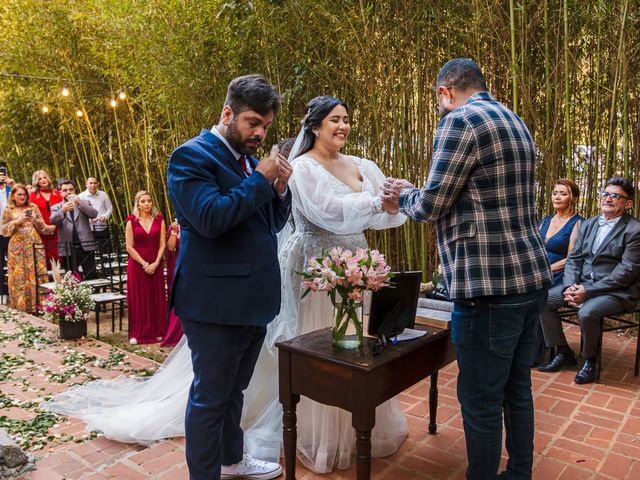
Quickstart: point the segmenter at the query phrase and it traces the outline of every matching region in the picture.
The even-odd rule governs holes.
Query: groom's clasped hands
[[[274,145],[271,150],[268,156],[261,159],[256,168],[256,171],[260,172],[269,182],[273,184],[274,188],[279,195],[283,195],[286,191],[288,182],[293,170],[291,165],[286,158],[279,153],[278,147]]]
[[[410,182],[404,179],[396,179],[389,176],[385,181],[382,188],[383,210],[390,214],[397,214],[399,211],[399,206],[398,201],[400,192],[404,189],[409,188],[416,188]]]

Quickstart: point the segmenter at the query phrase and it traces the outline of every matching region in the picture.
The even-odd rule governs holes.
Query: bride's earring
[[[320,135],[319,131],[315,130],[314,129],[313,133],[317,139],[318,138],[319,138]]]

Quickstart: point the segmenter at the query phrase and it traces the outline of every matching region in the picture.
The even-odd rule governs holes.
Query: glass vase
[[[335,315],[335,321],[332,330],[332,342],[336,347],[346,349],[355,349],[360,348],[363,342],[362,309],[362,304],[348,300],[334,303]]]

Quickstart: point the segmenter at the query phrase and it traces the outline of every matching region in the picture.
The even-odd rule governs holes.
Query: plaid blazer
[[[426,184],[422,189],[406,189],[401,192],[399,202],[401,212],[417,221],[435,221],[440,259],[451,299],[467,299],[480,296],[522,294],[551,285],[551,272],[536,218],[534,193],[535,183],[535,146],[529,131],[520,118],[486,92],[479,92],[470,97],[466,104],[445,116],[438,126],[434,140],[432,162]]]

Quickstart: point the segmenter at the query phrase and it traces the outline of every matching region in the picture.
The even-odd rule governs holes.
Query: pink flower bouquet
[[[322,257],[311,258],[305,271],[299,273],[303,278],[303,287],[307,288],[302,295],[302,299],[311,292],[326,292],[336,310],[335,321],[332,331],[333,343],[338,346],[346,348],[356,348],[361,345],[363,334],[362,323],[356,311],[362,306],[364,294],[367,290],[376,291],[388,285],[391,278],[390,269],[383,254],[376,250],[358,248],[355,253],[335,246],[328,253],[324,252]],[[355,326],[356,338],[352,340],[344,339],[350,322]]]
[[[71,272],[67,272],[55,285],[54,289],[45,297],[40,308],[44,318],[49,321],[56,322],[64,321],[71,322],[86,322],[90,312],[94,307],[94,302],[91,297],[92,289],[88,286],[81,283]]]

